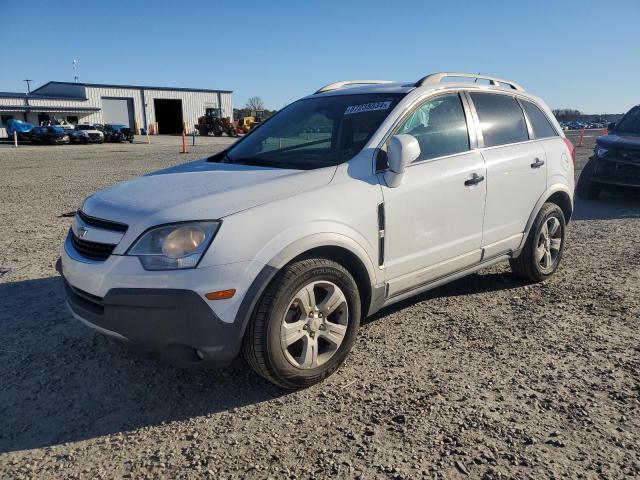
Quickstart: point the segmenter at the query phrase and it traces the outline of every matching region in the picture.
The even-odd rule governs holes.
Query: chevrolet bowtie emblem
[[[83,238],[85,237],[88,232],[88,229],[82,226],[78,228],[78,237],[82,239]]]

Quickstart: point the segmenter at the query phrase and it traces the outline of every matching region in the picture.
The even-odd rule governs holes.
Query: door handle
[[[531,168],[535,168],[533,169],[539,168],[544,165],[545,162],[541,160],[538,158],[536,158],[534,162],[534,163],[531,164]]]
[[[473,186],[478,184],[483,181],[484,181],[485,177],[482,175],[478,175],[477,173],[473,173],[470,179],[465,180],[465,183],[464,181],[465,186]]]

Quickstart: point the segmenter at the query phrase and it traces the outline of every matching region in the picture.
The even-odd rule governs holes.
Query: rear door
[[[519,247],[528,219],[538,200],[546,189],[547,181],[546,153],[540,144],[533,139],[533,135],[522,108],[515,96],[500,93],[478,92],[469,92],[468,96],[471,100],[479,127],[479,142],[483,146],[481,150],[487,169],[487,191],[483,238],[484,258],[489,258]]]
[[[574,171],[573,164],[567,151],[567,147],[557,128],[549,119],[548,114],[544,112],[543,108],[528,100],[520,99],[520,103],[525,111],[529,123],[533,130],[535,137],[546,153],[547,181],[547,185],[550,186],[558,183],[569,186],[571,191],[573,191],[574,179]]]

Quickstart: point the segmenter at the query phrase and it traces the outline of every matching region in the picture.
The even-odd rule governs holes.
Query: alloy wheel
[[[547,273],[553,270],[560,252],[562,244],[562,230],[560,220],[554,216],[550,216],[545,222],[541,228],[536,249],[536,260],[543,273]]]
[[[345,338],[347,331],[349,311],[346,297],[342,290],[334,283],[327,281],[315,281],[306,285],[295,294],[286,310],[282,320],[280,334],[281,346],[287,360],[295,367],[302,369],[311,369],[320,366],[328,361],[338,350]]]

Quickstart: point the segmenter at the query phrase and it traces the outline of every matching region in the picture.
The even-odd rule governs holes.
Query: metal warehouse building
[[[207,109],[220,108],[223,116],[232,118],[232,91],[184,88],[159,87],[62,82],[51,81],[28,94],[8,92],[0,92],[0,136],[6,136],[5,124],[7,120],[14,118],[38,125],[46,121],[56,119],[64,119],[71,123],[125,124],[138,132],[142,129],[153,130],[160,134],[172,134],[181,133],[184,125],[189,133],[197,122],[197,118],[205,114]]]

